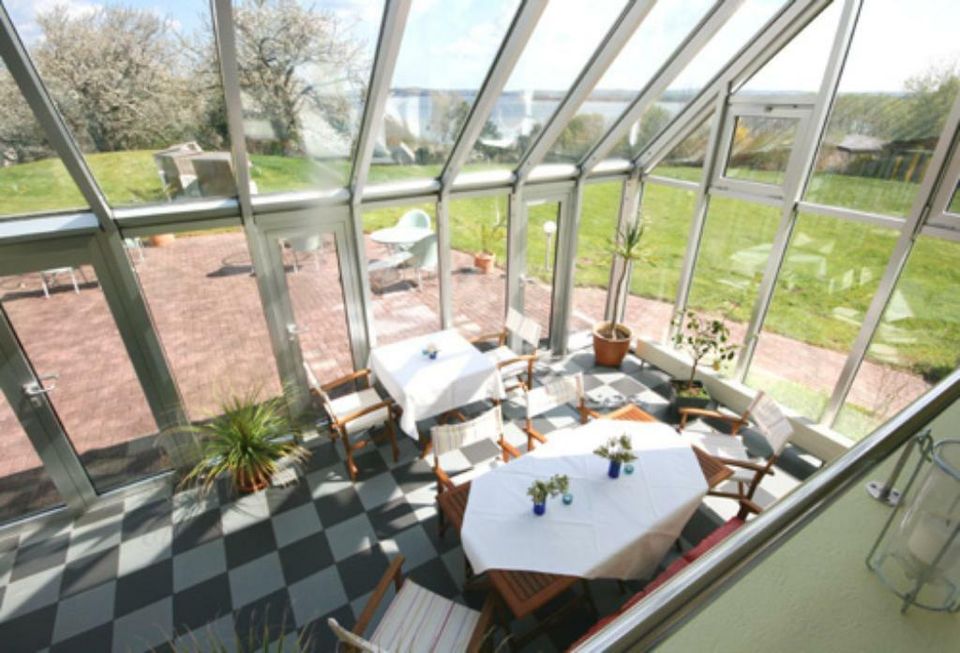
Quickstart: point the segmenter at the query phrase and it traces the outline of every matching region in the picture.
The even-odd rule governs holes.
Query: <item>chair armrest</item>
[[[367,369],[362,369],[328,383],[320,385],[321,389],[327,392],[340,386],[361,378],[366,378],[369,387],[369,377],[371,374],[371,370]]]
[[[747,515],[751,513],[760,514],[763,510],[763,508],[752,500],[742,497],[739,499],[740,505],[740,510],[736,516],[745,520]]]
[[[378,583],[366,604],[353,629],[354,634],[362,637],[367,626],[374,615],[391,582],[394,583],[396,591],[400,590],[403,581],[402,566],[405,558],[399,553],[391,562],[383,576]]]
[[[547,439],[541,433],[531,426],[532,427],[525,427],[524,430],[529,436],[537,440],[542,443],[547,443]]]
[[[392,416],[392,410],[393,400],[389,398],[380,402],[349,414],[337,420],[338,423],[342,425],[371,413],[385,408]]]
[[[522,454],[517,448],[508,442],[505,438],[501,437],[499,441],[499,444],[504,451],[514,458],[519,458]]]
[[[440,486],[440,490],[444,489],[448,490],[452,490],[456,488],[456,486],[449,477],[447,473],[438,465],[434,465],[434,469],[435,475]]]
[[[720,412],[716,410],[693,408],[679,408],[680,420],[679,424],[681,429],[685,426],[689,417],[703,417],[722,420],[731,424],[736,425],[732,434],[735,435],[737,430],[748,421],[741,416],[735,416]]]
[[[526,362],[530,367],[539,357],[535,354],[525,354],[523,355],[518,355],[513,358],[502,361],[497,364],[498,369],[520,362]]]
[[[771,475],[775,475],[768,463],[763,465],[749,461],[747,461],[718,456],[713,457],[726,465],[735,466]]]
[[[585,413],[590,417],[594,419],[599,419],[603,417],[603,415],[597,411],[589,408],[585,408]]]
[[[492,592],[487,597],[481,609],[481,613],[467,646],[467,653],[478,653],[483,647],[492,633],[495,607],[495,600]]]
[[[507,334],[505,330],[498,332],[485,334],[474,337],[468,341],[472,344],[493,340],[497,341],[499,346],[505,344]]]

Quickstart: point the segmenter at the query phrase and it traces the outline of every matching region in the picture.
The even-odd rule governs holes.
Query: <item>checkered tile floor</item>
[[[75,521],[0,540],[0,649],[7,651],[192,651],[224,646],[229,650],[247,650],[280,638],[309,642],[308,650],[333,651],[334,643],[325,622],[331,615],[346,626],[353,623],[394,554],[405,555],[405,573],[429,589],[479,608],[483,596],[462,592],[463,554],[455,532],[438,538],[433,475],[428,463],[418,458],[414,441],[402,436],[400,461],[394,464],[388,447],[372,448],[357,459],[361,472],[358,482],[350,483],[342,461],[342,449],[324,440],[315,447],[301,483],[236,499],[223,490],[201,498],[196,492],[132,497],[121,503],[88,513]],[[661,395],[667,376],[630,358],[619,371],[592,367],[592,353],[578,353],[550,367],[553,373],[584,371],[588,395],[598,404],[629,396],[655,413],[668,405]],[[584,613],[565,620],[561,627],[529,644],[528,650],[561,650],[591,625],[592,619]],[[684,531],[685,544],[692,545],[719,523],[720,518],[704,505]],[[601,613],[611,612],[625,599],[613,581],[596,581],[591,587]],[[477,443],[460,453],[459,466],[473,467],[497,455],[493,443]],[[576,422],[576,411],[564,408],[546,416],[536,426],[544,433]],[[507,404],[508,438],[519,446],[526,443],[518,427],[520,412]],[[530,617],[515,627],[519,633],[536,624]]]

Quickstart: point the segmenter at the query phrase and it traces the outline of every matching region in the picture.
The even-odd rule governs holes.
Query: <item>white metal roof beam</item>
[[[376,132],[383,120],[385,109],[403,35],[412,0],[393,0],[385,4],[376,53],[371,73],[371,78],[358,137],[350,183],[351,194],[354,202],[358,202],[367,180],[376,138]]]
[[[736,11],[745,0],[718,0],[650,80],[644,88],[595,146],[581,160],[580,164],[582,172],[588,172],[600,162],[627,134],[632,126],[659,97]]]
[[[442,189],[449,189],[473,148],[529,40],[547,5],[546,0],[526,0],[519,8],[464,124],[440,176]]]
[[[623,48],[656,3],[656,0],[635,0],[630,2],[607,33],[571,88],[546,124],[521,158],[517,166],[516,173],[518,182],[524,182],[533,168],[540,163]]]
[[[735,55],[731,60],[671,122],[634,160],[634,164],[648,171],[679,142],[692,131],[712,112],[716,95],[721,86],[729,82],[732,94],[764,65],[790,40],[813,20],[830,4],[832,0],[794,0],[767,23],[750,42]]]

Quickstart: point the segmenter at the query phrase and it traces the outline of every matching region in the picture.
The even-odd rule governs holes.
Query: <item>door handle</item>
[[[286,330],[288,334],[291,339],[295,339],[302,333],[306,332],[308,330],[301,327],[294,323],[290,323],[286,325]]]

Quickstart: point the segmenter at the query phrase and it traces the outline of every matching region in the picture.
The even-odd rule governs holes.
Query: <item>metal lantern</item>
[[[912,605],[935,611],[954,612],[960,610],[960,440],[945,440],[934,445],[928,434],[918,440],[920,458],[900,500],[882,530],[867,559],[867,564],[893,592],[903,599],[902,613]]]

